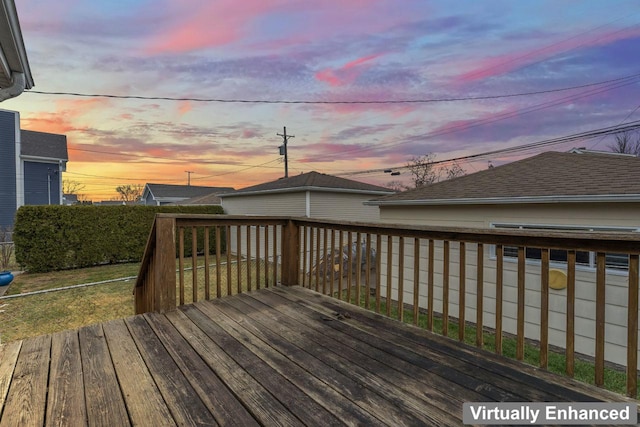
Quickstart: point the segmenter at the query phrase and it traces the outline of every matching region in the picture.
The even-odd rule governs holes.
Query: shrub
[[[63,269],[84,267],[101,264],[140,260],[156,213],[223,214],[223,209],[218,206],[104,206],[78,205],[70,206],[46,205],[44,206],[23,206],[17,212],[13,236],[17,263],[23,268],[31,272],[43,272]],[[191,248],[190,233],[185,233],[185,250],[190,255]],[[199,236],[198,250],[203,250],[203,236]],[[215,250],[215,233],[210,240],[212,251]]]

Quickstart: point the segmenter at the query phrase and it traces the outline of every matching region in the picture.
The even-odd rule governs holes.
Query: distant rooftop
[[[628,200],[633,199],[640,201],[640,158],[612,153],[585,152],[575,153],[546,152],[535,156],[453,179],[425,186],[375,200],[369,203],[375,205],[427,205],[472,203],[518,203],[552,201]]]
[[[177,197],[182,198],[191,198],[215,193],[217,194],[234,191],[233,187],[212,187],[204,186],[182,185],[159,184],[149,183],[146,185],[155,198],[173,198]]]
[[[67,140],[65,135],[25,130],[21,130],[21,154],[27,156],[68,161]]]
[[[390,194],[395,193],[391,189],[348,179],[320,173],[314,171],[285,178],[244,188],[229,194],[223,194],[222,197],[230,197],[247,195],[252,194],[277,193],[284,192],[305,191],[309,190],[320,191],[355,192],[357,193],[377,195]]]

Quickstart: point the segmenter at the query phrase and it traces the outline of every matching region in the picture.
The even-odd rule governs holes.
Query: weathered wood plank
[[[51,335],[46,335],[35,338],[24,340],[18,358],[4,409],[0,426],[44,426],[45,418],[46,398],[50,359],[51,341]]]
[[[540,401],[542,398],[531,398],[531,392],[539,393],[543,392],[548,401],[599,401],[623,401],[624,397],[618,394],[594,387],[505,357],[462,345],[454,341],[411,326],[402,324],[367,311],[358,309],[334,299],[293,287],[289,290],[290,294],[299,296],[300,302],[314,303],[329,310],[338,310],[351,316],[350,322],[357,322],[359,328],[378,334],[384,328],[388,328],[391,333],[389,340],[400,346],[406,346],[417,352],[432,351],[442,352],[441,363],[446,364],[462,361],[473,364],[491,373],[497,379],[501,378],[510,381],[510,389],[526,395],[528,401]],[[396,326],[389,327],[390,322]]]
[[[355,331],[347,320],[329,317],[327,313],[321,313],[305,305],[296,303],[275,290],[272,295],[259,295],[252,301],[248,298],[244,298],[240,301],[234,300],[238,310],[251,316],[251,309],[240,304],[251,306],[263,322],[268,315],[273,322],[286,324],[290,329],[299,329],[298,324],[309,330],[309,333],[301,332],[304,336],[314,341],[323,348],[341,354],[351,362],[364,369],[369,370],[384,381],[396,385],[402,391],[396,395],[404,400],[406,393],[410,395],[409,400],[416,398],[421,399],[421,407],[435,418],[442,417],[439,421],[446,423],[454,419],[460,421],[459,407],[466,400],[486,400],[487,396],[474,391],[472,387],[486,388],[484,383],[479,381],[469,382],[470,378],[464,378],[458,383],[429,372],[439,363],[408,351],[390,352],[385,350],[392,347],[376,336]],[[259,305],[267,304],[274,312],[266,313]],[[223,303],[232,305],[233,301],[225,301]],[[447,415],[443,417],[441,410]],[[500,395],[503,400],[506,395]]]
[[[313,417],[318,418],[314,422],[339,425],[343,422],[350,425],[381,425],[381,422],[358,407],[353,405],[341,394],[313,375],[313,370],[309,370],[309,361],[314,357],[298,350],[299,354],[306,356],[305,362],[301,364],[294,363],[289,356],[289,352],[283,353],[276,350],[273,343],[278,342],[280,347],[288,345],[279,336],[272,334],[266,339],[267,334],[251,321],[247,321],[247,317],[242,312],[216,304],[198,305],[201,310],[226,332],[244,345],[249,350],[317,403],[324,407],[323,411],[311,413]],[[239,301],[234,298],[228,302]],[[289,344],[289,349],[293,346]]]
[[[261,329],[266,328],[280,337],[268,341],[277,348],[281,348],[283,342],[293,343],[343,375],[336,387],[346,387],[355,383],[362,387],[371,388],[385,397],[376,403],[377,409],[375,416],[387,422],[393,421],[393,425],[411,425],[416,423],[446,425],[458,425],[460,420],[455,422],[451,414],[417,396],[418,390],[406,391],[407,383],[417,387],[425,384],[413,382],[411,377],[346,346],[344,346],[325,336],[327,325],[323,327],[322,332],[311,332],[299,327],[299,318],[293,320],[274,311],[252,306],[250,301],[234,299],[239,304],[247,303],[248,307],[243,307],[240,311],[261,325]],[[231,298],[217,303],[226,307],[231,303]],[[317,322],[332,323],[317,318]],[[460,411],[456,408],[451,410],[456,414]],[[322,371],[315,375],[323,375]],[[261,299],[267,295],[260,295]],[[287,352],[290,357],[294,356]]]
[[[69,425],[78,426],[87,425],[87,415],[83,383],[83,372],[80,354],[79,340],[77,331],[65,331],[52,335],[51,353],[50,380],[47,397],[46,426],[62,426]]]
[[[240,425],[245,426],[258,426],[257,422],[213,371],[208,366],[165,316],[154,313],[148,313],[145,317],[155,333],[162,341],[166,349],[196,392],[199,397],[213,415],[217,423],[222,426]]]
[[[215,372],[236,396],[241,396],[244,405],[261,424],[266,425],[297,426],[302,423],[294,416],[266,389],[250,375],[228,354],[211,338],[209,334],[215,337],[217,330],[208,317],[192,305],[184,306],[181,310],[167,314],[167,318],[174,324],[179,331],[189,342],[192,347]]]
[[[125,321],[142,357],[158,388],[178,425],[216,425],[214,418],[202,401],[198,398],[196,393],[167,351],[162,343],[142,316],[136,316],[125,319]]]
[[[476,288],[477,295],[476,298],[476,346],[482,349],[484,342],[483,330],[484,298],[484,248],[483,244],[479,243],[477,245]]]
[[[172,415],[145,364],[123,320],[114,320],[103,324],[103,330],[111,353],[114,366],[131,421],[133,425],[175,426],[176,424]]]
[[[8,391],[12,381],[12,377],[14,372],[18,357],[22,345],[22,341],[14,341],[0,346],[0,408],[3,408],[7,397]]]

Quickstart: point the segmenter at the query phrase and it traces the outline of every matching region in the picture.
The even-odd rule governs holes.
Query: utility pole
[[[194,174],[194,171],[185,171],[188,175],[188,184],[186,185],[190,186],[190,176],[193,172]]]
[[[277,134],[277,136],[279,136],[283,137],[284,144],[280,148],[280,155],[284,155],[285,173],[285,178],[288,178],[288,156],[287,147],[288,139],[294,137],[294,135],[287,135],[286,128],[285,126],[283,129],[283,134]]]

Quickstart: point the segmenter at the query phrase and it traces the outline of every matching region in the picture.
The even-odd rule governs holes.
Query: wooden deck
[[[622,397],[450,340],[298,287],[280,287],[185,306],[166,315],[151,313],[4,345],[0,351],[0,382],[1,426],[82,425],[126,426],[197,425],[319,425],[462,425],[462,403],[468,401],[627,401]]]

